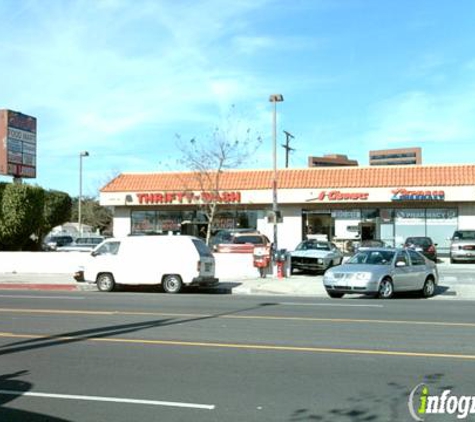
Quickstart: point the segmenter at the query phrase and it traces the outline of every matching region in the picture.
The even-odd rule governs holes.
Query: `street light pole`
[[[273,229],[273,242],[274,250],[277,251],[278,241],[278,235],[277,216],[278,212],[277,191],[277,102],[283,102],[283,96],[280,94],[273,94],[269,96],[269,101],[273,103],[273,126],[272,130],[273,136],[273,181],[272,185],[273,195],[273,204],[272,208],[273,214],[273,220],[274,224]]]
[[[78,209],[78,228],[79,234],[81,237],[82,233],[82,166],[82,161],[83,157],[88,157],[90,152],[86,151],[82,151],[79,155],[79,188]]]

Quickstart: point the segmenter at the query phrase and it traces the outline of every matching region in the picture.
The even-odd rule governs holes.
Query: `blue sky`
[[[307,156],[340,153],[368,166],[368,150],[422,146],[424,164],[472,163],[475,156],[475,6],[474,0],[291,0],[47,0],[0,0],[0,106],[38,118],[38,178],[30,181],[48,189],[59,189],[77,197],[79,188],[79,152],[86,149],[91,155],[84,159],[84,192],[92,196],[113,176],[121,172],[163,171],[177,168],[176,133],[184,139],[207,137],[215,126],[223,126],[232,104],[237,125],[262,136],[264,143],[245,168],[272,168],[272,110],[268,95],[281,92],[285,101],[278,104],[278,144],[284,143],[283,129],[293,134],[290,168],[307,167]],[[279,147],[279,168],[284,166],[284,150]]]

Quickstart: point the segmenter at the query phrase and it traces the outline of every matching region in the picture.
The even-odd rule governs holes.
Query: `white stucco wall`
[[[460,204],[459,206],[458,229],[475,229],[475,204]]]
[[[280,208],[284,222],[278,224],[278,248],[281,249],[294,250],[295,248],[302,239],[302,215],[301,207],[285,206]],[[263,216],[262,218],[258,219],[257,230],[264,234],[273,242],[273,224],[269,224],[267,221],[267,217]]]
[[[43,274],[70,274],[70,280],[74,285],[73,275],[79,268],[85,265],[91,258],[89,253],[81,252],[0,252],[0,273],[7,273],[30,274],[34,273]],[[216,275],[222,282],[243,279],[259,277],[258,269],[253,266],[253,254],[223,253],[214,253],[216,264]]]
[[[122,237],[126,236],[130,234],[131,226],[131,209],[123,207],[115,207],[114,211],[113,228],[113,233],[114,237]]]

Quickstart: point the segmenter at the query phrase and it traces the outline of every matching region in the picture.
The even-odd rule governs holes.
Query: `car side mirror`
[[[92,257],[95,257],[99,255],[100,254],[96,251],[92,251],[91,254]]]
[[[396,263],[396,267],[405,267],[406,265],[407,264],[403,261],[397,261]]]

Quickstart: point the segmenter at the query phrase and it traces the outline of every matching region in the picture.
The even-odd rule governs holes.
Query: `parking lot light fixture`
[[[83,175],[83,166],[82,161],[84,157],[88,157],[90,152],[86,151],[81,151],[79,155],[79,188],[78,209],[78,229],[80,237],[82,234],[82,196],[83,196],[82,192],[82,188],[83,182],[82,183]]]
[[[273,224],[273,244],[274,250],[277,250],[278,242],[278,233],[277,218],[278,212],[277,191],[278,187],[277,186],[277,103],[284,101],[282,94],[273,94],[269,96],[269,101],[274,104],[273,111],[273,123],[272,127],[273,139],[273,180],[272,184],[273,200],[272,204]]]

